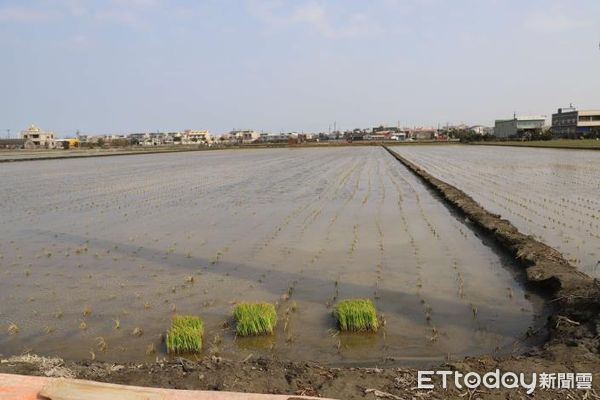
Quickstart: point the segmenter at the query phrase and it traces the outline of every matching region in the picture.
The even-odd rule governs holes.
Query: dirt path
[[[172,361],[141,364],[112,364],[97,362],[65,362],[59,359],[49,359],[32,356],[24,356],[3,360],[0,364],[0,373],[31,375],[72,377],[111,383],[168,388],[270,393],[279,394],[324,396],[339,399],[478,399],[515,399],[528,398],[523,390],[472,391],[451,387],[445,391],[437,380],[435,391],[417,389],[417,371],[413,369],[391,368],[334,368],[311,363],[294,363],[262,358],[238,362],[213,357],[194,362],[184,359]],[[497,368],[503,371],[548,372],[585,371],[594,373],[594,382],[600,380],[600,367],[597,362],[583,360],[587,357],[579,353],[578,361],[561,359],[553,360],[545,352],[512,358],[494,359],[489,357],[471,358],[440,366],[440,369],[451,369],[465,372],[476,371],[482,374]],[[580,390],[562,390],[550,391],[536,390],[535,399],[581,399],[587,392]],[[587,398],[594,399],[597,392],[589,391]]]

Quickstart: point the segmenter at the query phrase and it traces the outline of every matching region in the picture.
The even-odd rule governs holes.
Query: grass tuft
[[[269,303],[241,303],[236,305],[233,311],[233,315],[236,322],[236,334],[239,336],[252,336],[272,334],[277,322],[277,314],[274,305]]]
[[[204,329],[202,319],[196,316],[182,315],[173,315],[171,326],[166,335],[166,344],[168,353],[182,353],[199,352],[202,347],[202,338]]]
[[[377,311],[371,300],[367,299],[350,299],[341,301],[336,304],[334,314],[337,319],[340,331],[364,332],[369,331],[376,332],[378,328]]]

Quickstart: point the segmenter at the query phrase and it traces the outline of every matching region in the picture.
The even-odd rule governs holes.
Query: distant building
[[[470,127],[469,126],[469,130],[478,135],[489,135],[493,133],[493,129],[492,128],[481,125],[475,125]]]
[[[433,128],[415,128],[409,130],[409,134],[412,139],[417,140],[432,140],[436,137],[437,133],[437,129]]]
[[[545,124],[545,116],[515,116],[511,119],[495,120],[494,135],[500,138],[507,138],[528,137],[535,133],[541,133],[542,130]]]
[[[251,143],[256,141],[260,139],[260,133],[256,131],[252,130],[234,130],[229,133],[230,140],[240,143]]]
[[[53,132],[42,131],[42,130],[34,125],[31,125],[28,129],[21,131],[21,138],[27,140],[31,141],[35,147],[41,147],[45,148],[52,149],[56,147],[55,136]]]
[[[355,128],[357,129],[349,130],[345,131],[343,135],[344,138],[349,141],[354,141],[369,140],[370,138],[369,134],[366,130]]]
[[[260,140],[265,142],[269,142],[273,143],[278,142],[288,142],[290,137],[290,133],[279,133],[277,134],[261,134],[260,136]]]
[[[68,149],[81,147],[80,146],[80,140],[77,138],[68,138],[64,139],[56,139],[55,141],[57,149],[58,148]]]
[[[23,139],[0,139],[0,148],[5,149],[30,149],[35,148],[35,146],[31,140]]]
[[[401,131],[401,128],[393,126],[387,126],[380,125],[380,126],[371,128],[371,132],[374,134],[387,133],[391,132],[392,133],[397,133]]]
[[[552,114],[552,133],[555,138],[577,138],[595,129],[600,132],[600,110],[577,110],[571,106],[568,108],[559,108],[557,113]]]
[[[130,141],[134,144],[142,146],[151,146],[155,145],[155,143],[152,137],[147,133],[132,133],[128,135]]]
[[[208,144],[213,143],[214,139],[208,130],[197,130],[187,129],[182,133],[181,138],[181,144]]]

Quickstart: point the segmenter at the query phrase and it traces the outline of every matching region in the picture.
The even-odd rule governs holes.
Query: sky
[[[433,126],[459,123],[493,125],[494,119],[533,114],[547,116],[570,103],[579,108],[600,108],[600,1],[506,0],[329,0],[203,0],[199,1],[155,0],[0,0],[0,137],[10,129],[13,135],[32,124],[67,137],[77,132],[92,134],[200,129],[221,133],[234,129],[254,129],[267,132],[293,131],[320,132],[334,127],[345,129],[380,125]]]

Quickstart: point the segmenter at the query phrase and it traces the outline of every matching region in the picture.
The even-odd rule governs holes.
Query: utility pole
[[[10,139],[11,138],[10,133],[10,128],[8,128],[7,130],[6,128],[7,134],[7,139]]]

